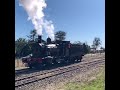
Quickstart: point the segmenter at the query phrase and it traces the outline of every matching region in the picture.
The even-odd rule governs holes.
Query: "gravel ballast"
[[[102,64],[98,64],[91,66],[86,66],[82,68],[69,72],[55,76],[42,80],[34,83],[32,83],[28,85],[17,88],[14,89],[17,90],[56,90],[56,87],[63,85],[69,82],[74,82],[78,81],[76,82],[81,82],[89,78],[86,77],[89,77],[91,73],[95,72],[99,72],[99,68],[104,67],[104,63],[100,63]]]

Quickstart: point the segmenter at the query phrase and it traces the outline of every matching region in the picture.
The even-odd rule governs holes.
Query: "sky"
[[[67,33],[66,38],[66,40],[70,40],[72,42],[79,41],[83,42],[87,42],[88,45],[92,45],[93,41],[95,37],[99,37],[101,39],[102,43],[101,47],[105,47],[105,0],[46,0],[47,6],[44,10],[45,16],[48,20],[52,20],[53,23],[55,28],[54,32],[61,30],[66,32]],[[28,21],[28,16],[26,12],[23,7],[19,6],[19,0],[15,0],[15,40],[19,38],[27,38],[27,35],[29,35],[31,30],[35,29],[34,28],[34,26],[31,21]],[[47,35],[44,30],[43,33],[43,37],[44,41],[47,37]]]

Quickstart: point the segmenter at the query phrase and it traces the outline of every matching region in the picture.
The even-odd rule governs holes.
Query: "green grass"
[[[103,71],[101,72],[97,75],[96,74],[96,79],[95,79],[91,81],[82,83],[83,84],[79,83],[71,83],[64,85],[66,86],[62,88],[65,88],[62,90],[105,90],[105,75],[104,77],[105,72]]]

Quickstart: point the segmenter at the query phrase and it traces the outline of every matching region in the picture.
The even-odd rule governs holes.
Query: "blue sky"
[[[94,37],[98,37],[100,38],[102,42],[102,46],[105,47],[105,0],[46,0],[47,6],[47,7],[44,11],[45,15],[48,20],[52,20],[55,27],[55,32],[59,30],[61,30],[67,32],[66,40],[69,40],[73,42],[76,41],[86,42],[90,45],[92,44]],[[19,1],[17,0],[15,0],[15,39],[17,39],[21,37],[26,38],[27,34],[28,36],[30,32],[30,30],[34,29],[34,27],[31,21],[27,21],[28,16],[26,12],[23,8],[24,7],[19,6]],[[46,39],[47,37],[45,31],[43,31],[44,37],[43,35],[43,39]]]

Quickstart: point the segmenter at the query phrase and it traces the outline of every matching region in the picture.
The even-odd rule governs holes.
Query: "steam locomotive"
[[[65,63],[76,62],[80,62],[85,53],[84,52],[83,48],[82,50],[82,45],[71,44],[70,41],[61,41],[57,40],[53,42],[50,38],[47,38],[47,42],[48,43],[44,44],[42,42],[41,36],[38,36],[38,42],[35,42],[31,43],[31,46],[32,54],[31,54],[27,56],[22,58],[22,62],[25,63],[27,63],[28,67],[33,68],[40,68],[46,66],[44,65],[49,65]]]

